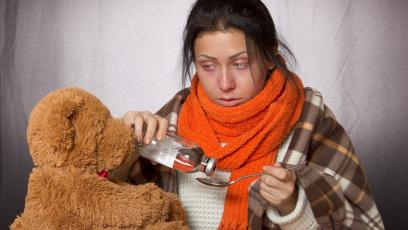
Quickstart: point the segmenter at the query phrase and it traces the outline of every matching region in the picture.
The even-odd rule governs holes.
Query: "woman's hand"
[[[276,163],[272,166],[264,166],[264,172],[268,174],[261,176],[260,191],[260,195],[272,206],[278,209],[279,213],[283,216],[288,214],[293,211],[296,205],[298,192],[296,185],[296,176],[294,172],[290,170],[285,169],[280,163]]]
[[[137,111],[132,111],[125,113],[122,119],[125,124],[134,127],[135,136],[138,142],[143,142],[148,145],[152,140],[153,137],[157,129],[156,139],[160,140],[164,137],[167,131],[168,125],[168,120],[158,115],[152,114],[151,112],[145,111],[141,112]]]

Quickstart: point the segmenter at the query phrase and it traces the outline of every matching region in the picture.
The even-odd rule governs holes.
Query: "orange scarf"
[[[261,172],[264,165],[270,165],[274,163],[278,148],[294,126],[300,115],[304,99],[303,85],[295,75],[293,81],[287,79],[280,70],[275,69],[260,93],[245,103],[234,107],[223,107],[212,102],[205,93],[197,76],[193,77],[190,93],[182,107],[178,122],[178,134],[194,141],[202,147],[206,155],[217,159],[217,168],[227,171],[231,171],[231,180],[247,174]],[[253,178],[242,181],[231,186],[227,189],[223,215],[219,229],[248,229],[248,186],[258,178]],[[220,143],[227,143],[223,148]]]

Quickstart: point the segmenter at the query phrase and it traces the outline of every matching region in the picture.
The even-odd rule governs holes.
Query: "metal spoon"
[[[256,176],[260,176],[265,174],[267,173],[263,172],[261,173],[257,173],[245,175],[238,178],[234,180],[230,181],[225,181],[219,178],[209,177],[211,178],[196,178],[196,180],[206,185],[214,187],[227,187],[237,182],[250,177]],[[285,169],[292,170],[306,164],[306,162],[302,162],[297,165],[288,167]]]

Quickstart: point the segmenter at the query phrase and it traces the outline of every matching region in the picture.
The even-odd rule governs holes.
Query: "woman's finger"
[[[265,183],[262,181],[261,180],[260,186],[260,190],[261,190],[268,193],[272,195],[275,194],[277,194],[279,192],[278,188],[277,188],[273,186],[268,185],[270,184]]]
[[[147,111],[141,112],[135,111],[131,111],[124,114],[122,119],[125,124],[134,128],[135,139],[136,138],[138,142],[144,142],[145,144],[149,144],[153,138],[157,130],[156,138],[160,140],[164,137],[167,131],[168,125],[168,120],[158,115],[153,114]]]
[[[158,140],[161,140],[166,134],[168,127],[168,120],[160,116],[156,115],[155,116],[158,121],[158,127],[157,136],[156,136]]]
[[[152,113],[148,112],[142,112],[143,119],[146,124],[147,124],[146,129],[144,136],[144,142],[145,144],[149,144],[151,141],[156,131],[157,124],[158,122],[156,118]]]
[[[134,123],[134,115],[139,112],[133,111],[129,111],[127,112],[122,116],[122,120],[124,124],[128,126],[132,126]]]
[[[261,197],[263,197],[267,202],[268,200],[269,204],[275,207],[280,206],[278,205],[282,202],[279,201],[281,200],[277,198],[277,196],[270,193],[266,191],[261,189],[260,192]]]
[[[292,194],[294,190],[294,186],[290,185],[292,184],[287,184],[281,183],[280,186],[276,187],[272,186],[261,181],[260,186],[260,191],[262,191],[269,194],[269,195],[274,197],[275,201],[278,200],[284,200]]]
[[[129,111],[123,115],[122,120],[123,121],[125,125],[132,127],[134,130],[134,135],[136,139],[138,142],[142,142],[143,134],[143,118],[140,112],[134,111]]]
[[[135,114],[133,118],[134,130],[135,136],[138,142],[141,143],[142,143],[143,139],[143,133],[144,121],[142,116],[139,112],[138,114]]]
[[[273,176],[268,174],[264,175],[263,174],[260,178],[261,182],[262,183],[272,188],[278,188],[282,186],[282,182]]]
[[[296,177],[293,171],[289,170],[285,168],[280,164],[278,163],[276,163],[272,166],[264,166],[264,172],[268,173],[267,174],[272,176],[276,178],[281,181],[291,181]]]

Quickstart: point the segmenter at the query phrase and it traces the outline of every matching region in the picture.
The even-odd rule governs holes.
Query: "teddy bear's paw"
[[[185,215],[184,210],[180,201],[177,195],[172,193],[165,193],[165,194],[168,198],[170,203],[169,206],[169,220],[173,221],[176,220],[185,220]]]

